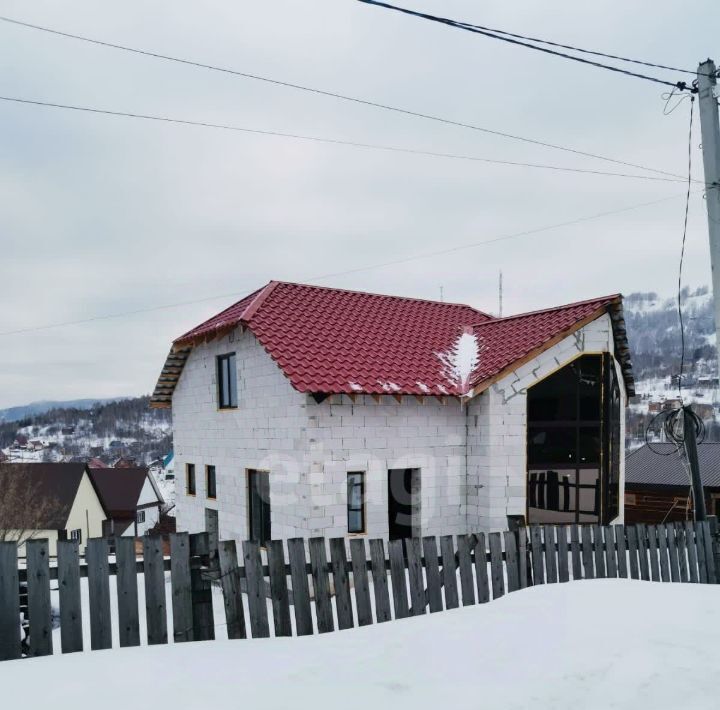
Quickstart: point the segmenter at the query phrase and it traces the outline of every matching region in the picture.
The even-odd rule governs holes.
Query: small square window
[[[217,378],[218,400],[218,408],[222,409],[237,408],[237,378],[236,357],[234,353],[222,355],[217,357]]]
[[[365,533],[365,474],[362,472],[352,472],[347,474],[347,507],[348,529],[349,533]]]
[[[196,488],[195,465],[188,462],[186,465],[186,491],[187,495],[196,495]]]
[[[82,543],[82,530],[80,529],[75,529],[70,532],[70,539],[78,541],[80,543]]]
[[[207,465],[206,468],[206,492],[207,498],[212,499],[217,499],[216,482],[216,468],[212,465]]]
[[[142,511],[137,511],[137,514],[136,519],[138,524],[144,523],[146,518],[146,514],[144,510],[140,510]]]

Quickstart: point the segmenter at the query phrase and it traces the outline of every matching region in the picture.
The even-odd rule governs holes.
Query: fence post
[[[19,581],[17,551],[17,542],[0,542],[0,661],[21,658],[21,651],[19,588]]]
[[[720,583],[720,531],[717,516],[712,515],[707,517],[707,522],[708,520],[710,530],[713,555],[715,563],[715,569],[718,583]]]
[[[196,533],[190,535],[190,554],[191,588],[193,612],[193,640],[197,641],[204,640],[214,640],[215,636],[214,629],[214,619],[212,603],[212,593],[211,582],[206,577],[209,560],[209,533]]]

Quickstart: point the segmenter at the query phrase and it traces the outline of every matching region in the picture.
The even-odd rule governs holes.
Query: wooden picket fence
[[[717,520],[711,517],[707,522],[624,526],[536,526],[498,533],[416,538],[390,541],[386,547],[382,539],[329,539],[329,554],[324,537],[270,542],[263,551],[256,542],[243,541],[240,562],[235,541],[214,542],[214,535],[178,533],[170,536],[170,557],[163,557],[161,537],[143,537],[143,558],[137,557],[133,538],[115,539],[115,555],[111,557],[108,539],[89,539],[83,561],[75,541],[58,542],[57,564],[51,564],[46,540],[30,540],[26,546],[26,564],[19,566],[15,544],[0,542],[0,660],[52,654],[51,581],[58,581],[61,648],[63,653],[83,651],[82,577],[88,579],[90,647],[94,650],[113,647],[110,576],[116,575],[117,601],[117,633],[120,647],[141,645],[137,574],[144,574],[146,643],[168,644],[168,615],[172,620],[172,640],[178,642],[214,639],[216,625],[225,625],[229,639],[271,637],[270,618],[275,636],[310,635],[372,624],[485,602],[533,585],[594,578],[619,577],[662,582],[718,583],[720,567]],[[20,626],[20,588],[26,596],[30,638],[23,648]],[[215,621],[212,602],[213,584],[222,588],[225,621]],[[170,594],[166,596],[166,575],[170,576]]]

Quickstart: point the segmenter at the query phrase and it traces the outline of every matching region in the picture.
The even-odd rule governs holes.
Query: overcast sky
[[[505,314],[612,293],[652,289],[670,297],[676,282],[684,204],[682,183],[587,175],[377,151],[0,102],[0,333],[221,296],[213,300],[135,315],[0,336],[0,407],[38,400],[149,394],[173,338],[271,278],[426,298],[466,302],[484,310],[496,311],[498,271],[504,272]],[[61,30],[368,99],[683,174],[686,170],[688,101],[664,117],[663,87],[347,0],[238,2],[165,0],[100,3],[92,1],[0,1],[0,14]],[[286,88],[139,56],[0,23],[0,95],[480,157],[649,175],[631,168]],[[690,69],[718,50],[718,1],[558,2],[447,0],[403,0],[406,6],[484,25]],[[710,283],[710,271],[703,197],[700,191],[692,196],[685,275],[692,286]],[[617,215],[433,257],[326,278],[317,278],[665,199],[673,199]],[[693,150],[696,177],[702,178],[698,121]],[[674,81],[691,78],[674,72],[655,72]]]

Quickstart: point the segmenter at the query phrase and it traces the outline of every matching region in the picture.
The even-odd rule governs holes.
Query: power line
[[[513,44],[584,64],[652,82],[674,87],[683,90],[688,88],[685,82],[673,82],[606,64],[571,55],[514,38],[515,36],[508,33],[501,35],[484,29],[479,26],[404,8],[376,0],[358,0],[359,2],[394,11],[411,16],[439,23]]]
[[[679,195],[667,197],[614,210],[599,213],[537,228],[500,236],[486,240],[457,246],[435,251],[333,273],[329,273],[304,279],[305,282],[311,282],[369,271],[381,268],[444,255],[460,251],[482,247],[486,245],[519,238],[620,214],[678,199]],[[120,318],[228,298],[241,298],[250,294],[258,285],[247,290],[218,295],[111,314],[107,314],[71,321],[60,322],[1,332],[0,337],[40,331],[61,327],[80,325],[98,321]]]
[[[219,66],[104,41],[25,22],[7,17],[0,16],[0,21],[104,47],[136,54],[152,58],[218,72],[332,98],[426,120],[476,131],[549,149],[558,150],[580,156],[604,161],[685,180],[684,176],[662,170],[560,145],[496,130],[469,123],[390,105],[379,102],[347,95]]]
[[[669,182],[685,182],[685,178],[661,177],[612,172],[553,165],[520,162],[433,151],[380,144],[376,144],[260,129],[160,116],[57,103],[13,97],[0,96],[0,101],[5,101],[29,105],[63,109],[96,114],[146,120],[190,126],[224,130],[319,143],[431,157],[537,169],[596,175]]]

